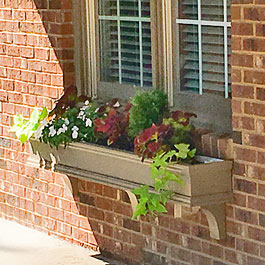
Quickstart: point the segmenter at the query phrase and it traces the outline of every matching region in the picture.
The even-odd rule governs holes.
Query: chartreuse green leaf
[[[17,138],[19,139],[22,144],[26,142],[40,126],[40,122],[46,118],[48,114],[47,108],[43,108],[43,109],[40,113],[37,108],[35,108],[32,113],[29,120],[24,119],[22,115],[20,114],[15,116],[13,125],[10,130],[10,131],[15,133]]]

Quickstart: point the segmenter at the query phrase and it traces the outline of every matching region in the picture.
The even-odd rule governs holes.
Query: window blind
[[[180,81],[182,90],[188,90],[199,91],[199,93],[217,91],[225,92],[227,96],[230,86],[230,72],[229,59],[231,51],[231,43],[230,24],[228,21],[230,18],[230,10],[223,0],[183,0],[179,1],[178,16],[177,22],[179,25],[178,29],[180,41],[179,50],[179,57]]]
[[[122,84],[130,84],[140,86],[152,86],[152,70],[151,37],[150,14],[150,0],[101,0],[99,6],[100,34],[101,77],[101,80],[108,82],[118,82]]]

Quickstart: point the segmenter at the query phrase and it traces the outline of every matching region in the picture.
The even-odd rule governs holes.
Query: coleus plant
[[[167,152],[174,148],[174,145],[187,141],[191,132],[193,128],[190,124],[190,117],[196,117],[196,115],[192,113],[186,113],[179,111],[175,111],[171,113],[169,118],[164,119],[162,123],[158,125],[153,124],[150,128],[145,129],[139,136],[134,139],[134,151],[137,155],[142,156],[142,162],[146,158],[153,158],[157,153],[162,152]]]
[[[107,144],[110,145],[117,142],[118,139],[123,136],[128,137],[129,115],[129,111],[131,107],[131,104],[129,103],[125,106],[124,110],[118,110],[121,106],[118,100],[118,98],[115,104],[112,100],[112,104],[109,104],[107,108],[100,107],[99,112],[100,113],[104,113],[103,117],[94,120],[95,126],[95,133],[102,133],[108,137]]]

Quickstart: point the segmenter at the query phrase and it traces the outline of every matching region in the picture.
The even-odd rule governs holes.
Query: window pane
[[[224,31],[223,27],[217,27],[203,26],[202,29],[202,70],[203,90],[209,90],[224,91],[224,49]]]
[[[201,0],[201,16],[202,20],[215,21],[224,21],[224,11],[223,0]]]
[[[228,91],[231,92],[231,66],[230,62],[231,56],[231,28],[226,29],[228,30],[228,80],[229,84]]]
[[[231,0],[227,0],[227,21],[231,22]]]
[[[138,0],[119,0],[120,10],[120,14],[121,16],[125,16],[138,17],[139,15],[139,8],[138,10],[139,5]]]
[[[129,83],[134,84],[140,86],[140,60],[139,29],[139,22],[134,22],[122,21],[121,24],[121,58],[122,80],[123,83]]]
[[[152,68],[151,43],[150,0],[127,0],[125,1],[119,0],[117,7],[111,4],[104,6],[111,8],[116,7],[118,15],[113,15],[111,19],[104,15],[99,15],[100,25],[100,44],[101,66],[101,81],[116,82],[141,86],[152,86]],[[101,6],[106,2],[114,2],[109,0],[101,0]],[[111,13],[105,10],[105,14]],[[139,9],[141,6],[141,11],[139,14]],[[144,19],[140,16],[145,16]]]
[[[199,54],[198,49],[199,51],[198,42],[198,27],[193,25],[179,25],[180,39],[180,75],[181,89],[185,90],[189,90],[198,91],[199,85]]]
[[[142,57],[143,63],[143,86],[152,86],[152,61],[151,42],[151,32],[150,23],[146,22],[144,23],[142,23],[142,29],[143,43],[142,41],[143,49],[143,59]]]
[[[119,63],[118,46],[117,25],[117,21],[110,21],[104,20],[100,22],[100,30],[101,34],[100,43],[101,70],[101,80],[103,80],[107,82],[112,82],[119,81]]]
[[[116,16],[117,14],[117,0],[110,0],[106,1],[104,0],[100,0],[99,3],[99,15],[112,16]]]
[[[149,19],[151,15],[150,12],[150,0],[141,0],[141,12],[142,10],[141,15],[143,17],[149,17]]]
[[[178,18],[183,19],[198,19],[198,0],[179,0],[178,5]]]

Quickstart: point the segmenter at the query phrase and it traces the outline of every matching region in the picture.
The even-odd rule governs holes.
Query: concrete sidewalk
[[[97,253],[81,247],[73,245],[67,242],[34,230],[28,228],[13,222],[7,221],[3,219],[0,219],[0,264],[3,265],[100,265],[111,264],[118,265],[118,263],[110,263],[90,257],[99,253]]]

